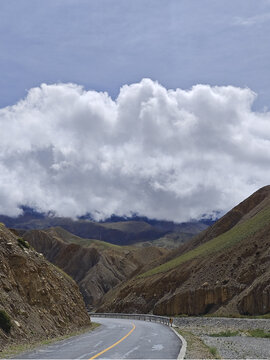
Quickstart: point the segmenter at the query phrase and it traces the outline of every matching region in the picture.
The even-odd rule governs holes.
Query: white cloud
[[[183,221],[219,210],[226,211],[258,188],[270,182],[270,113],[255,113],[251,107],[256,96],[251,90],[232,87],[213,87],[198,84],[188,91],[179,89],[169,90],[146,78],[139,83],[123,86],[117,99],[113,101],[107,94],[84,90],[75,84],[42,85],[29,91],[28,96],[17,104],[0,110],[0,213],[17,215],[21,204],[34,206],[43,211],[52,210],[63,216],[75,216],[91,212],[99,218],[113,214],[126,215],[134,212],[151,217]]]
[[[268,12],[265,13],[249,17],[236,17],[234,20],[234,25],[245,26],[252,26],[262,24],[266,22],[270,21],[270,13]]]

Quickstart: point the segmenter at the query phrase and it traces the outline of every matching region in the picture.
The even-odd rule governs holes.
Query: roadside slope
[[[42,255],[31,249],[27,243],[5,228],[4,224],[0,224],[0,310],[10,318],[10,331],[6,328],[0,325],[0,350],[12,343],[26,343],[65,334],[78,329],[84,326],[90,325],[89,317],[86,311],[85,306],[77,285],[73,280],[54,266],[44,259]]]

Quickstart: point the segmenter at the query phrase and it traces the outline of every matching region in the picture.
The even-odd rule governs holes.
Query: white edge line
[[[179,337],[182,343],[182,345],[179,353],[177,359],[184,359],[186,352],[187,347],[187,343],[183,336],[182,336],[172,327],[170,327],[172,331],[176,334],[177,337]]]

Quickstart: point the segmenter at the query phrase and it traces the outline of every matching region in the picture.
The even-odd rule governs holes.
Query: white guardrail
[[[169,326],[170,324],[170,318],[161,316],[146,314],[135,314],[115,313],[95,313],[89,312],[87,313],[91,316],[89,317],[96,317],[115,318],[122,318],[140,320],[154,322],[159,322],[161,323]]]

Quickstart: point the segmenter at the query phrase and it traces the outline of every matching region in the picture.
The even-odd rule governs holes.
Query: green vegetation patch
[[[110,249],[113,250],[120,251],[124,248],[123,247],[103,241],[95,239],[82,239],[78,242],[75,242],[78,244],[84,247],[95,247],[102,250],[106,250]]]
[[[123,248],[121,246],[113,244],[104,241],[93,239],[86,240],[84,243],[84,245],[94,245],[100,248],[107,249],[122,250]],[[83,240],[84,242],[84,239],[82,239]]]
[[[209,334],[209,336],[214,337],[231,337],[239,335],[239,332],[237,331],[232,331],[228,330],[226,331],[221,331],[223,332]]]
[[[12,325],[11,319],[9,315],[7,314],[5,310],[0,310],[0,328],[6,332],[7,333],[9,333],[11,329]]]
[[[269,225],[270,217],[270,207],[269,209],[263,210],[250,219],[240,224],[236,225],[228,231],[211,240],[184,254],[165,263],[145,273],[140,275],[139,277],[145,277],[150,276],[168,271],[192,259],[207,256],[210,254],[218,252],[230,247],[241,241],[254,234],[265,226]]]
[[[50,229],[49,229],[48,233],[53,235],[54,237],[54,232],[58,235],[60,236],[61,240],[62,240],[67,243],[76,244],[81,245],[79,246],[87,247],[94,246],[102,249],[103,250],[108,249],[121,250],[122,248],[121,246],[113,244],[103,241],[96,239],[90,239],[82,238],[71,233],[60,227],[55,227]]]
[[[212,355],[216,358],[220,358],[219,354],[218,353],[217,348],[213,346],[209,346],[209,350]]]
[[[22,238],[18,238],[17,241],[18,245],[23,249],[25,248],[29,249],[30,247],[29,243],[25,240]]]
[[[270,331],[265,331],[261,329],[253,329],[255,330],[250,330],[248,331],[248,335],[253,337],[260,338],[270,338]]]

